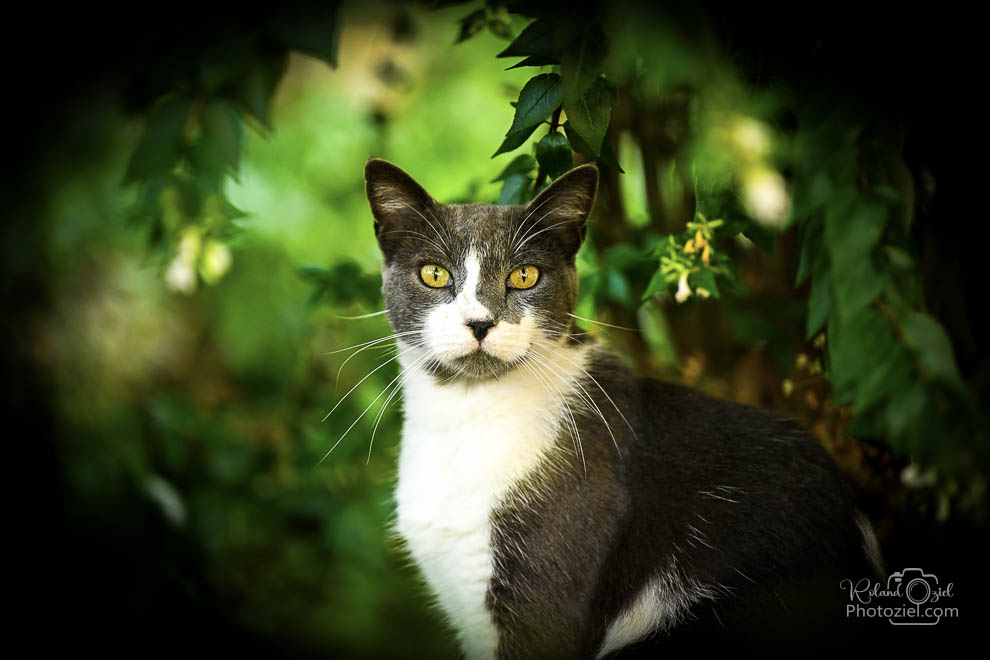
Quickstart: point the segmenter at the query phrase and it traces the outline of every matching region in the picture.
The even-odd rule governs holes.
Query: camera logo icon
[[[925,573],[921,568],[906,568],[890,575],[887,584],[888,592],[902,596],[911,604],[907,609],[901,608],[897,609],[889,619],[890,623],[894,625],[933,625],[939,621],[939,616],[923,616],[927,608],[920,607],[939,598],[940,592],[938,578],[933,574]]]
[[[907,568],[888,576],[888,591],[898,591],[906,597],[913,605],[919,605],[927,603],[933,592],[938,590],[938,580],[935,575],[926,573],[918,568]]]

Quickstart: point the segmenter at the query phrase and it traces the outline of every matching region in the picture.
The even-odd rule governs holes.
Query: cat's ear
[[[538,225],[537,231],[546,231],[556,238],[569,257],[575,255],[584,239],[587,220],[593,206],[597,190],[599,175],[597,168],[594,164],[586,164],[570,170],[552,183],[525,207],[523,218],[533,218],[523,223],[527,226]]]
[[[364,172],[366,184],[366,192],[374,218],[374,231],[386,260],[390,259],[395,245],[400,241],[410,236],[410,232],[428,233],[423,231],[423,226],[431,222],[427,218],[436,218],[435,210],[439,205],[420,184],[400,168],[385,160],[374,158],[367,162]]]

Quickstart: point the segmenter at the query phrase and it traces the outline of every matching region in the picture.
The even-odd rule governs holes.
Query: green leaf
[[[914,260],[908,252],[898,247],[890,245],[885,245],[882,249],[890,264],[896,268],[906,270],[911,269],[914,265]]]
[[[527,175],[519,173],[510,175],[506,178],[496,204],[522,204],[528,201],[528,191],[530,186],[531,180]]]
[[[336,68],[339,45],[339,23],[337,15],[338,2],[317,3],[312,5],[285,6],[270,24],[270,30],[277,41],[285,47],[327,62],[331,67]]]
[[[607,270],[605,273],[605,286],[606,292],[610,298],[624,304],[629,304],[632,300],[631,289],[624,273],[617,270]]]
[[[123,180],[124,185],[156,175],[166,174],[172,170],[178,158],[182,136],[182,130],[190,115],[193,101],[187,97],[179,96],[167,99],[158,105],[152,112],[148,120],[144,137],[133,153]]]
[[[758,247],[768,254],[773,254],[775,237],[772,231],[751,221],[747,221],[746,228],[741,233]]]
[[[602,72],[603,64],[606,53],[605,44],[605,37],[600,27],[592,26],[585,31],[579,40],[564,49],[560,57],[561,74],[563,85],[565,103],[573,105],[581,98]]]
[[[226,103],[221,101],[211,101],[205,105],[200,118],[202,130],[200,139],[188,149],[187,156],[196,176],[196,183],[204,194],[214,194],[221,190],[224,177],[236,172],[239,161],[243,128],[237,113]]]
[[[236,171],[240,156],[243,127],[238,115],[226,102],[208,102],[202,111],[201,122],[203,133],[202,140],[207,147],[214,151],[221,166]]]
[[[606,165],[616,170],[620,173],[624,173],[618,162],[609,140],[603,140],[600,155],[596,156],[581,136],[573,129],[568,120],[562,126],[574,151],[594,160],[599,163]]]
[[[269,121],[269,106],[276,87],[285,72],[288,61],[286,57],[281,55],[276,57],[271,57],[259,62],[247,72],[243,78],[235,85],[232,96],[235,102],[243,109],[245,113],[254,117],[266,128],[270,129],[271,125]]]
[[[613,97],[603,80],[599,78],[592,85],[575,103],[564,102],[564,110],[572,127],[583,139],[596,159],[601,154],[602,144],[610,119]]]
[[[875,266],[872,251],[882,235],[888,216],[887,208],[875,200],[863,199],[854,191],[829,203],[825,217],[825,236],[831,262],[833,291],[839,316],[849,317],[878,297],[885,286],[885,278]]]
[[[882,347],[882,353],[870,356],[875,367],[856,382],[856,392],[853,404],[855,413],[860,414],[871,409],[881,402],[910,387],[916,375],[911,365],[910,356],[906,354],[904,347],[898,344],[892,343]]]
[[[558,64],[559,62],[557,58],[550,56],[531,56],[526,58],[514,65],[506,68],[505,70],[510,70],[523,67],[531,66],[540,67]]]
[[[890,433],[895,437],[901,436],[913,426],[924,411],[928,399],[926,390],[923,384],[919,382],[915,382],[908,387],[894,392],[892,399],[887,407],[886,413],[887,423]]]
[[[502,144],[493,155],[492,158],[501,154],[514,150],[523,144],[535,131],[539,124],[534,124],[528,128],[516,133],[507,135]]]
[[[918,352],[922,368],[933,377],[954,384],[962,384],[950,339],[940,324],[927,314],[920,312],[909,312],[901,321],[901,328],[907,345]]]
[[[808,309],[806,325],[806,338],[810,338],[818,332],[825,323],[832,308],[832,300],[829,279],[826,274],[822,273],[816,275],[813,279],[808,304]]]
[[[536,162],[534,158],[527,154],[520,154],[511,161],[501,172],[498,176],[491,180],[492,183],[506,180],[511,174],[527,174],[536,168]]]
[[[506,57],[520,57],[537,56],[548,57],[553,56],[554,32],[554,23],[551,19],[541,18],[531,23],[502,51],[495,56],[499,58]]]
[[[454,43],[458,44],[472,37],[483,29],[487,23],[487,18],[485,9],[479,9],[461,18],[458,36]]]
[[[544,172],[548,174],[551,179],[555,179],[573,167],[573,159],[570,145],[566,137],[557,131],[548,134],[538,142],[535,149],[536,153],[536,158]]]
[[[886,346],[896,343],[890,323],[872,307],[867,307],[860,310],[850,318],[840,321],[836,315],[830,315],[828,329],[830,370],[833,383],[839,388],[855,388],[857,383],[868,376],[876,367],[873,356],[882,355]]]
[[[528,81],[521,90],[515,111],[515,115],[507,136],[520,132],[543,121],[560,105],[563,99],[562,81],[559,75],[550,73],[537,75]]]
[[[689,283],[696,292],[698,288],[702,288],[708,291],[712,297],[716,298],[721,297],[716,280],[715,274],[710,270],[706,269],[702,269],[698,271],[690,273],[689,278]]]
[[[795,286],[801,285],[817,266],[817,260],[823,258],[827,266],[827,250],[824,245],[824,225],[819,214],[799,224],[799,236],[800,248]]]
[[[658,268],[653,274],[642,296],[642,300],[645,300],[663,291],[668,287],[664,275],[663,275]]]

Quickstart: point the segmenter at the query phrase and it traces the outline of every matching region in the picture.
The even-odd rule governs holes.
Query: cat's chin
[[[467,354],[441,363],[434,373],[434,378],[441,382],[471,382],[491,380],[499,378],[515,369],[519,365],[515,361],[509,362],[499,358],[483,350],[479,349]]]

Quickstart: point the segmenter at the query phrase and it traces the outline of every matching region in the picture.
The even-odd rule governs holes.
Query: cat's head
[[[539,342],[559,342],[568,335],[577,294],[576,254],[580,246],[597,189],[598,172],[594,165],[582,165],[561,176],[527,205],[440,204],[403,170],[383,160],[371,159],[365,167],[366,191],[375,220],[374,228],[383,256],[383,292],[389,321],[402,346],[410,347],[435,376],[444,381],[494,378],[514,369]]]

